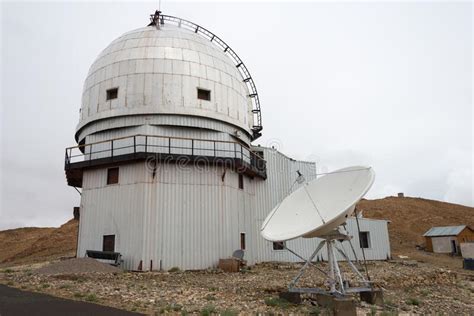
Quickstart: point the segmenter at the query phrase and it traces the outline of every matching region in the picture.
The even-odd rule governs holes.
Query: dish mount
[[[288,287],[288,292],[299,293],[313,293],[337,295],[345,295],[351,293],[371,291],[371,284],[359,271],[346,254],[341,248],[337,246],[337,242],[350,241],[352,237],[335,230],[332,233],[319,237],[323,239],[318,245],[316,249],[311,256],[307,259],[297,275],[291,282]],[[326,275],[330,290],[326,291],[318,288],[300,288],[296,287],[299,280],[303,275],[308,267],[314,265],[313,260],[324,247],[326,246],[328,258],[329,271],[327,272],[319,268],[317,269]],[[348,264],[351,269],[357,276],[361,285],[360,287],[351,287],[349,281],[343,278],[336,256],[336,251],[340,254]]]

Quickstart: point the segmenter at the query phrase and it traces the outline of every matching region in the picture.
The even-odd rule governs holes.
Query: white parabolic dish
[[[268,241],[285,241],[300,237],[311,238],[325,235],[342,225],[353,212],[357,202],[366,194],[374,182],[375,174],[371,167],[355,166],[337,170],[307,183],[288,196],[270,212],[261,227],[261,236]]]

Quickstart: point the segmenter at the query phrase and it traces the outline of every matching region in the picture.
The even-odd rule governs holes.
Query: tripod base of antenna
[[[370,284],[354,265],[347,255],[336,245],[336,240],[349,240],[351,237],[347,235],[343,234],[336,230],[329,234],[319,237],[323,239],[319,244],[311,256],[307,259],[297,275],[288,286],[288,292],[295,293],[306,293],[331,295],[341,297],[348,294],[364,292],[371,292],[372,288]],[[318,270],[324,273],[327,277],[327,282],[329,285],[329,291],[321,288],[299,288],[295,286],[310,265],[316,266],[312,263],[313,260],[324,246],[326,246],[328,257],[329,272],[326,272],[318,268]],[[336,250],[342,256],[352,270],[358,277],[360,282],[364,286],[358,287],[350,287],[348,281],[343,279],[336,256]],[[292,253],[301,258],[303,258],[293,251],[287,248]]]

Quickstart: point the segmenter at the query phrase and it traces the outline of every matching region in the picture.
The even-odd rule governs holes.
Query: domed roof
[[[238,68],[225,52],[209,40],[196,33],[181,27],[166,23],[158,28],[151,26],[140,28],[124,34],[115,40],[102,51],[91,67],[84,85],[80,121],[77,127],[77,134],[84,127],[98,120],[133,115],[184,115],[209,118],[230,124],[251,135],[254,124],[253,119],[251,93]]]

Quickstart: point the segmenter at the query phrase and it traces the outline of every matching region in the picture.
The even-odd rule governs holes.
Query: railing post
[[[137,135],[133,136],[134,140],[134,154],[136,154],[136,136]]]
[[[191,146],[192,144],[191,149],[191,154],[193,157],[194,153],[194,139],[191,140]]]
[[[113,157],[113,152],[114,148],[113,143],[114,145],[114,140],[111,140],[111,157]]]
[[[145,139],[145,153],[147,153],[147,141],[148,137],[146,134]]]
[[[243,162],[243,147],[244,146],[240,145],[241,149],[241,159]]]
[[[171,154],[171,137],[169,137],[168,140],[169,154]]]
[[[236,143],[234,143],[234,158],[237,158],[237,154]]]
[[[216,152],[216,141],[213,141],[214,156],[215,157],[217,157]]]
[[[92,143],[90,146],[89,153],[89,162],[91,160],[92,156],[92,145],[93,147]]]

